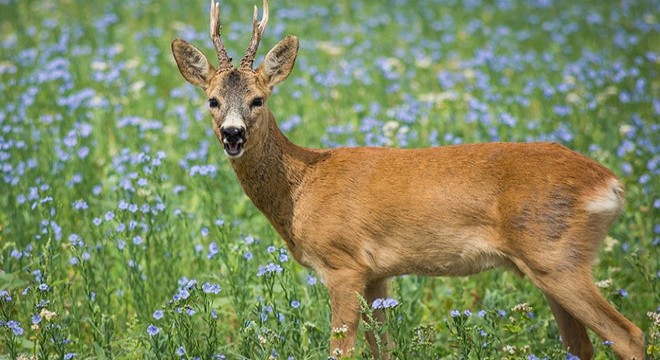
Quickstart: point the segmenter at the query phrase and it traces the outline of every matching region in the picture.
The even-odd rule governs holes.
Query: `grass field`
[[[184,82],[173,60],[169,44],[176,36],[187,40],[215,58],[208,32],[207,1],[63,1],[0,0],[0,359],[320,359],[327,357],[330,313],[328,295],[317,275],[295,263],[274,230],[244,195],[213,133],[203,92]],[[271,19],[256,62],[285,35],[297,34],[302,42],[295,70],[268,101],[286,136],[298,144],[314,147],[369,145],[416,147],[491,141],[558,141],[601,162],[620,176],[627,189],[627,208],[610,233],[594,266],[594,276],[606,297],[647,334],[649,357],[660,357],[660,2],[652,0],[618,1],[510,0],[271,1]],[[513,273],[497,270],[466,278],[401,277],[391,280],[387,323],[371,325],[391,331],[397,359],[564,359],[557,328],[541,292]],[[240,58],[250,38],[252,2],[221,1],[224,40],[232,57]],[[615,358],[605,342],[592,334],[598,359]],[[357,352],[357,359],[370,358],[362,335]]]

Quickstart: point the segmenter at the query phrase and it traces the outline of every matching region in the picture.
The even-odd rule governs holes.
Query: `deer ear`
[[[179,39],[175,39],[172,43],[172,51],[176,62],[181,73],[186,80],[192,84],[204,88],[206,88],[212,76],[216,71],[202,52],[190,44],[183,40]]]
[[[266,55],[262,63],[257,70],[260,75],[265,79],[270,88],[283,81],[287,78],[293,69],[298,51],[298,38],[294,36],[288,36],[281,41],[272,49]]]

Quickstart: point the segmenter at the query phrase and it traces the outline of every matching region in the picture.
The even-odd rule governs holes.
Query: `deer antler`
[[[269,18],[269,9],[267,0],[263,0],[263,12],[261,21],[257,23],[257,18],[258,12],[257,7],[255,4],[253,15],[253,32],[250,43],[243,58],[242,57],[240,67],[243,68],[252,69],[253,64],[255,56],[259,43],[264,32]]]
[[[231,69],[232,67],[231,63],[232,59],[227,53],[221,38],[220,33],[220,14],[219,3],[216,3],[215,0],[211,0],[210,23],[210,35],[213,43],[216,49],[219,63],[219,70]]]

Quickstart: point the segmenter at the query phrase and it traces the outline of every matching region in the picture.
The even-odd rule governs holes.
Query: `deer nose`
[[[244,130],[243,128],[235,127],[231,126],[233,127],[227,127],[222,129],[221,132],[223,136],[223,137],[227,142],[234,143],[238,142],[244,138]]]

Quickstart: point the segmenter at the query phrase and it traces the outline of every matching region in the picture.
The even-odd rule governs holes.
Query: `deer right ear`
[[[294,66],[298,51],[298,38],[294,36],[288,36],[281,41],[272,49],[268,52],[258,70],[258,71],[265,79],[271,89],[277,84],[286,79],[291,72]]]
[[[185,41],[180,39],[175,39],[172,43],[172,51],[176,62],[181,73],[186,80],[192,84],[200,87],[205,88],[216,70],[210,63],[204,54],[199,50]]]

